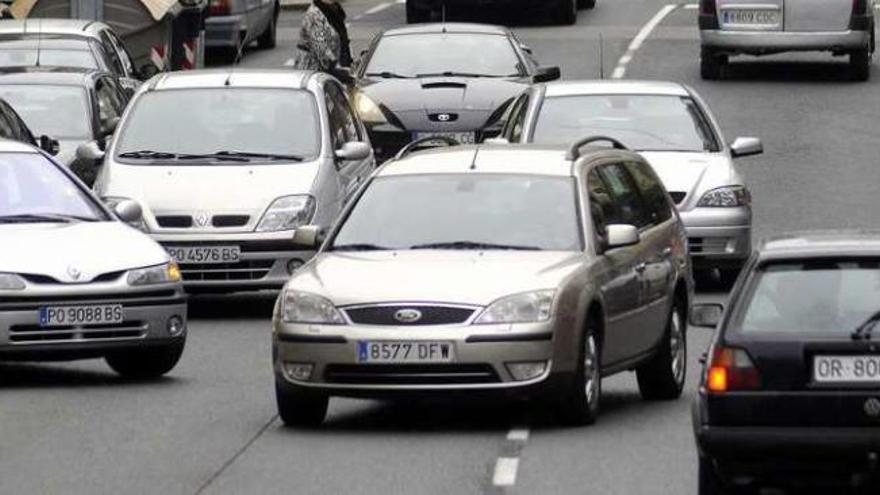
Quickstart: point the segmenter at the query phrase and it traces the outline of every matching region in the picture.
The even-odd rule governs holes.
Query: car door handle
[[[647,267],[647,263],[645,262],[640,262],[642,263],[638,263],[635,267],[636,272],[641,273],[645,271]]]

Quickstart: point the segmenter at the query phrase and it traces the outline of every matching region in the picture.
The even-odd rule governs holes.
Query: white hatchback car
[[[94,142],[79,148],[80,158],[105,159],[94,188],[110,205],[123,199],[133,199],[142,205],[145,215],[140,227],[159,241],[180,264],[187,291],[230,291],[280,288],[312,252],[296,250],[290,239],[295,228],[307,224],[330,225],[346,201],[376,166],[366,132],[353,110],[340,83],[325,74],[305,71],[271,70],[249,71],[237,68],[233,71],[193,71],[163,74],[146,83],[133,99],[104,155]]]

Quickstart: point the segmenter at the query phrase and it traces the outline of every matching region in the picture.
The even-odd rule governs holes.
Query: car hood
[[[474,130],[483,127],[491,113],[523,91],[528,86],[517,79],[444,77],[433,77],[417,79],[398,79],[366,80],[359,89],[378,104],[383,105],[395,115],[407,129],[414,130],[456,131],[465,130]],[[454,114],[454,120],[443,122],[431,121],[427,116],[438,113]]]
[[[0,272],[6,272],[49,276],[61,282],[89,282],[99,275],[135,268],[160,264],[168,261],[168,255],[160,246],[138,230],[118,221],[98,222],[8,224],[0,226],[0,238],[16,240],[0,244]],[[76,270],[81,274],[75,280],[70,274]]]
[[[585,262],[585,254],[577,252],[474,251],[425,250],[420,251],[342,252],[326,252],[320,254],[297,272],[289,283],[290,288],[324,295],[340,306],[386,302],[441,302],[484,306],[501,297],[525,291],[555,288]]]
[[[742,184],[742,180],[737,173],[729,156],[723,153],[691,152],[656,152],[652,151],[639,153],[647,160],[663,182],[668,191],[686,193],[688,198],[702,195],[705,191],[727,185]]]

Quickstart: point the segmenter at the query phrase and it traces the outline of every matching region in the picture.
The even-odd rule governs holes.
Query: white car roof
[[[663,81],[609,80],[584,80],[582,81],[563,81],[547,83],[545,97],[554,97],[597,94],[615,94],[628,95],[632,94],[647,95],[689,96],[687,89],[681,84],[673,82]]]
[[[558,146],[534,145],[472,145],[470,146],[442,147],[412,153],[402,159],[388,162],[377,172],[377,176],[388,176],[457,173],[498,173],[531,174],[554,176],[572,176],[572,162],[566,159],[566,148]]]
[[[60,35],[96,38],[97,29],[93,28],[103,28],[107,25],[97,21],[76,19],[62,19],[48,18],[46,19],[12,20],[4,20],[0,25],[0,34],[5,35],[11,34],[34,35],[42,34],[45,35]]]
[[[213,88],[229,87],[299,89],[303,89],[308,78],[313,75],[313,71],[257,69],[235,69],[224,69],[181,71],[163,73],[149,83],[149,90],[156,91],[176,89]]]

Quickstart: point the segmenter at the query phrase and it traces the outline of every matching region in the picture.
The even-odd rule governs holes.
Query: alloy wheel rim
[[[585,381],[585,396],[588,404],[592,407],[598,394],[598,362],[596,350],[595,338],[591,335],[585,339],[584,367]]]
[[[685,357],[685,346],[681,323],[681,318],[680,313],[677,308],[673,310],[670,322],[670,353],[672,358],[671,362],[672,372],[677,383],[681,383],[684,375]]]

